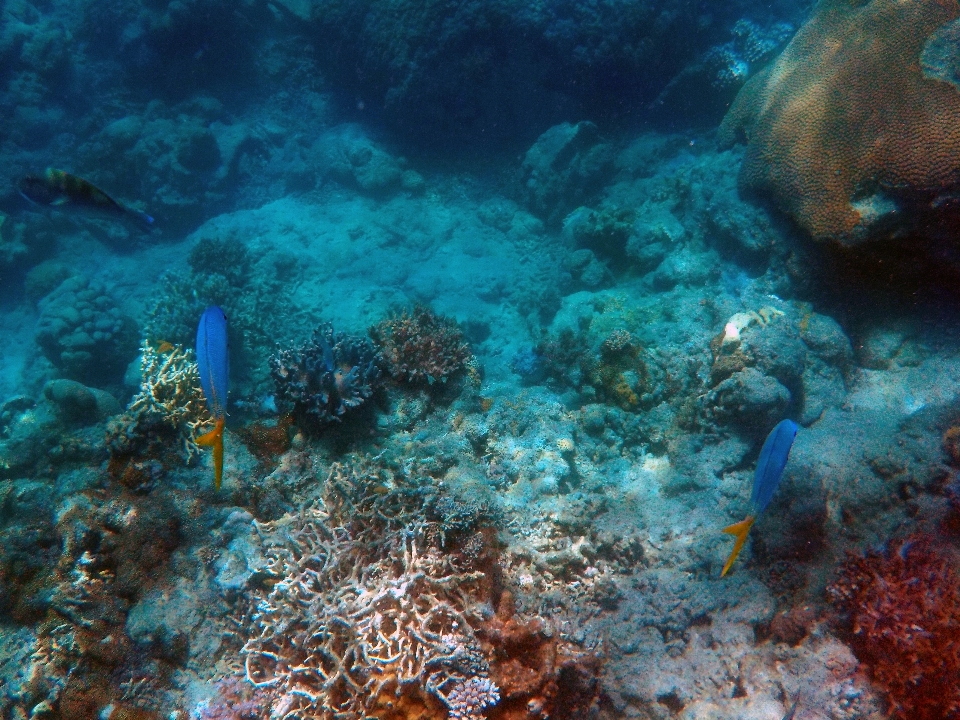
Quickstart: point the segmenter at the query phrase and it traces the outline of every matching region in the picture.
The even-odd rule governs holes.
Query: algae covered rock
[[[413,171],[405,171],[402,163],[369,138],[362,129],[354,125],[344,125],[336,128],[322,137],[317,144],[320,169],[341,181],[356,186],[365,193],[377,195],[403,188],[413,190],[422,188],[422,179]]]
[[[783,418],[791,399],[790,391],[775,379],[752,367],[748,367],[735,373],[717,385],[711,392],[709,398],[713,414],[719,421],[762,432]]]
[[[84,424],[92,424],[103,420],[122,411],[120,404],[110,393],[94,388],[90,388],[76,381],[65,379],[58,379],[47,382],[43,389],[43,396],[55,405],[58,411],[65,420]]]
[[[564,123],[554,126],[542,134],[526,153],[520,171],[523,196],[531,211],[542,217],[549,223],[556,224],[568,213],[598,191],[613,167],[613,148],[601,140],[597,126],[590,122],[584,121],[576,124]]]
[[[642,272],[652,270],[658,266],[660,262],[686,238],[687,233],[683,225],[673,212],[672,203],[648,200],[638,209],[632,231],[626,241],[624,249],[627,256],[636,263]]]

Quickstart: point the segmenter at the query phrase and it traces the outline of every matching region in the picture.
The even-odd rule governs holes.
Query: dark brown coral
[[[412,311],[404,311],[382,321],[370,329],[369,333],[379,349],[388,373],[396,380],[415,385],[431,385],[437,382],[443,383],[453,376],[465,370],[472,356],[468,345],[455,320],[435,314],[431,309],[417,305]]]

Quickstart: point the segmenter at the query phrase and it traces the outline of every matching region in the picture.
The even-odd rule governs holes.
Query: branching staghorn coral
[[[198,368],[192,350],[175,345],[161,352],[145,341],[141,348],[141,387],[123,415],[109,428],[111,449],[123,451],[136,444],[138,436],[148,434],[160,425],[176,433],[180,439],[182,453],[187,462],[200,452],[195,440],[213,420],[207,408],[200,384]]]
[[[413,494],[385,486],[375,476],[334,465],[328,480],[326,496],[320,503],[300,513],[257,525],[264,547],[272,589],[261,593],[252,616],[254,634],[243,647],[246,676],[254,686],[275,691],[272,717],[296,719],[391,718],[428,714],[443,718],[445,707],[451,717],[472,720],[499,699],[497,686],[487,677],[488,665],[473,629],[481,619],[476,605],[484,573],[462,569],[451,554],[439,549],[440,532],[434,524],[417,519],[420,510]]]

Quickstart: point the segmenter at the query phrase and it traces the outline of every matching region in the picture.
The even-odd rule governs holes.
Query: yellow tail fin
[[[743,547],[747,538],[749,531],[755,520],[755,516],[749,516],[744,520],[724,528],[722,532],[733,535],[737,538],[731,553],[722,570],[721,577],[725,576],[732,566]]]
[[[204,446],[212,446],[215,472],[215,490],[219,491],[221,485],[223,468],[223,442],[224,418],[221,417],[217,419],[215,427],[210,431],[202,435],[196,439],[197,445]]]

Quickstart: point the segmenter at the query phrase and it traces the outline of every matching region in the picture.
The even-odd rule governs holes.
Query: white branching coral
[[[128,407],[126,414],[136,422],[142,419],[157,420],[176,430],[182,441],[182,450],[188,460],[200,452],[195,438],[203,432],[203,427],[212,423],[213,419],[207,408],[200,384],[198,367],[192,350],[177,345],[169,346],[163,351],[156,349],[148,342],[144,342],[141,348],[141,372],[142,378],[140,390]]]
[[[256,634],[243,646],[246,675],[251,684],[276,693],[272,717],[295,719],[353,719],[392,716],[400,706],[421,708],[435,714],[446,706],[455,720],[477,720],[482,709],[498,701],[498,687],[486,676],[488,667],[472,627],[481,621],[474,602],[483,573],[459,569],[451,557],[438,548],[436,527],[413,518],[396,528],[398,518],[373,505],[358,512],[358,505],[334,507],[330,499],[298,514],[258,525],[273,587],[259,596],[251,619]],[[391,503],[389,494],[376,497],[376,503]],[[343,510],[354,514],[349,520],[340,514]],[[374,533],[355,531],[360,525]]]

